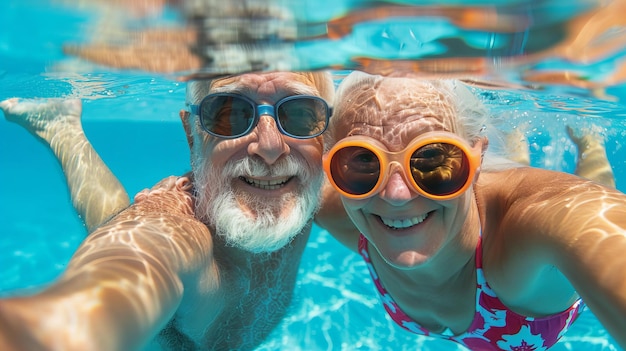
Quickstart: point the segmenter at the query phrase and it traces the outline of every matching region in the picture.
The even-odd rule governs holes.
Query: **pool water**
[[[30,34],[0,33],[0,100],[15,96],[26,97],[80,97],[83,101],[83,123],[86,134],[103,159],[120,179],[129,193],[133,194],[167,176],[181,174],[189,170],[189,152],[177,111],[184,107],[185,85],[167,76],[89,68],[88,72],[61,74],[51,69],[52,63],[61,59],[80,66],[84,63],[59,54],[58,43],[76,36],[71,30],[88,19],[83,15],[34,7],[26,12],[26,4],[41,5],[42,1],[29,0],[20,5],[10,2],[0,21],[19,31],[21,19],[27,12],[38,26]],[[51,152],[20,127],[0,118],[0,297],[37,290],[54,280],[64,269],[73,252],[87,234],[71,204],[62,172]],[[259,350],[462,350],[459,346],[448,342],[409,334],[394,324],[384,312],[364,263],[359,257],[336,242],[327,232],[315,227],[302,260],[294,302],[289,314]],[[480,94],[505,129],[522,122],[528,125],[528,134],[534,165],[569,172],[574,170],[575,150],[565,136],[565,125],[584,126],[592,123],[602,127],[607,138],[607,153],[614,170],[618,189],[626,192],[626,156],[622,145],[626,131],[623,103],[623,87],[617,86],[608,90],[618,100],[599,100],[584,94],[577,96],[568,88],[565,97],[557,89],[547,92],[485,91]],[[617,345],[588,310],[552,350],[620,350]],[[71,24],[64,29],[52,30],[55,22],[48,15]],[[158,346],[150,345],[146,351],[158,351]]]
[[[50,151],[20,127],[0,119],[0,193],[2,197],[0,204],[0,253],[0,295],[9,295],[22,291],[36,290],[59,275],[86,232],[72,207],[60,168]],[[460,350],[452,343],[409,334],[390,321],[381,306],[364,263],[359,257],[336,242],[327,232],[315,228],[301,262],[299,279],[292,311],[260,350]],[[104,160],[132,194],[155,183],[165,176],[183,173],[189,169],[189,153],[181,125],[174,117],[184,98],[184,87],[179,87],[171,91],[167,88],[158,93],[160,105],[148,115],[164,116],[163,120],[138,120],[145,112],[146,102],[140,96],[84,101],[84,131]],[[620,350],[591,313],[586,312],[553,350]],[[109,120],[110,113],[139,117],[135,120]],[[548,144],[538,139],[536,148],[546,150]],[[151,345],[147,351],[158,350],[157,346]]]

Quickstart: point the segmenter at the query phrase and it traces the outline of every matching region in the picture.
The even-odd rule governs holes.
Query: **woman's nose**
[[[402,169],[399,165],[392,165],[389,176],[386,184],[384,184],[379,196],[384,200],[393,205],[400,206],[414,199],[418,194],[403,174],[404,173]]]

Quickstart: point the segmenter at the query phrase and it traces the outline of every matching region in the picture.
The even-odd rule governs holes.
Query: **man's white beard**
[[[319,208],[323,175],[322,170],[313,172],[310,165],[290,155],[271,166],[257,158],[251,157],[236,161],[228,162],[222,170],[212,166],[206,158],[194,170],[194,180],[197,192],[196,207],[196,217],[215,228],[216,234],[225,239],[226,244],[255,253],[270,252],[275,251],[290,243],[311,219]],[[277,177],[297,175],[292,181],[298,181],[301,186],[296,192],[286,194],[277,199],[260,198],[243,191],[235,192],[232,188],[232,181],[240,176],[259,177],[273,176]],[[239,203],[243,203],[249,208],[251,213],[240,208]]]

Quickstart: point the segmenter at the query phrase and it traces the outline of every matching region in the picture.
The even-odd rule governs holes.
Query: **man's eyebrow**
[[[288,82],[278,91],[285,93],[286,96],[299,95],[306,95],[319,96],[319,93],[315,87],[298,82]],[[211,87],[209,93],[232,93],[244,95],[253,95],[256,91],[248,86],[242,85],[238,82],[235,82],[215,88]]]
[[[316,88],[311,86],[300,83],[296,83],[296,84],[291,85],[287,88],[292,94],[290,95],[307,95],[318,96],[320,95]]]
[[[214,88],[212,86],[209,91],[209,93],[232,93],[246,95],[250,95],[254,92],[253,91],[250,87],[238,84],[239,83],[235,82]]]

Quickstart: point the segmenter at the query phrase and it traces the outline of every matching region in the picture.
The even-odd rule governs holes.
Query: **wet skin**
[[[324,207],[315,220],[349,247],[356,249],[359,235],[363,234],[369,241],[369,254],[380,281],[402,310],[420,325],[435,333],[448,328],[456,335],[467,330],[475,314],[476,273],[475,253],[480,234],[483,242],[483,269],[487,280],[502,302],[514,312],[533,317],[547,316],[566,310],[580,295],[617,340],[621,338],[626,312],[626,292],[626,282],[622,272],[626,265],[625,256],[616,254],[616,247],[626,251],[626,195],[615,190],[572,175],[527,167],[504,170],[480,170],[473,186],[460,196],[451,200],[437,201],[426,198],[413,189],[400,165],[392,164],[387,183],[373,196],[361,200],[337,195],[329,185],[324,188]],[[452,132],[462,136],[450,92],[437,82],[400,77],[364,80],[338,91],[335,119],[328,131],[336,142],[345,137],[359,135],[376,139],[391,152],[403,150],[416,136],[433,131]],[[479,154],[486,150],[488,141],[484,136],[467,142]],[[346,217],[350,217],[353,227],[345,223]],[[609,285],[605,277],[613,277]],[[604,258],[599,262],[600,251]]]

